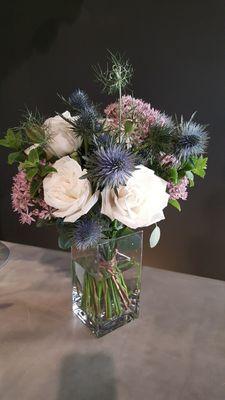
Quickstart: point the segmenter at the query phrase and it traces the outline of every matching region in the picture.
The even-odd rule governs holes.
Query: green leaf
[[[169,171],[169,177],[171,181],[175,184],[179,183],[178,182],[178,172],[176,168],[171,168]]]
[[[29,181],[31,181],[34,176],[38,173],[38,168],[36,167],[35,167],[28,169],[26,172],[26,176]]]
[[[63,232],[59,234],[58,240],[58,244],[59,248],[64,249],[62,250],[66,250],[69,249],[72,245],[72,241],[71,237],[64,229]]]
[[[169,202],[169,204],[176,208],[178,211],[181,211],[181,207],[179,202],[178,201],[174,199],[170,199]]]
[[[42,127],[35,124],[36,125],[30,125],[30,126],[25,128],[25,130],[26,134],[31,141],[36,144],[37,143],[39,143],[40,144],[45,142],[46,140],[45,136],[45,132],[43,128]]]
[[[30,194],[33,199],[36,195],[37,195],[38,191],[40,188],[42,184],[42,180],[34,180],[31,182],[30,189]]]
[[[39,154],[37,149],[35,148],[36,149],[32,149],[29,153],[28,157],[28,161],[34,165],[38,163],[39,161]]]
[[[202,178],[204,178],[206,173],[207,165],[208,158],[206,157],[201,156],[199,157],[193,157],[192,160],[194,164],[194,168],[192,170],[193,173],[201,177]]]
[[[76,161],[80,162],[79,161],[79,156],[77,152],[76,151],[74,152],[71,154],[70,153],[70,157]]]
[[[190,171],[186,171],[186,175],[189,181],[190,187],[194,187],[194,176],[192,172]]]
[[[23,162],[25,157],[24,153],[19,151],[20,152],[14,152],[9,154],[8,157],[8,164],[11,165],[15,162]]]
[[[128,134],[131,132],[132,132],[133,128],[133,121],[129,120],[126,120],[125,124],[124,128],[125,126],[125,133]]]
[[[47,165],[43,167],[40,172],[40,176],[43,177],[49,174],[49,173],[56,172],[58,171],[53,167],[49,165]]]
[[[153,248],[157,245],[160,239],[161,233],[160,229],[158,225],[156,225],[151,234],[149,239],[150,247]]]
[[[0,139],[0,145],[4,146],[5,147],[10,148],[14,150],[20,150],[23,142],[21,133],[17,132],[16,134],[12,129],[8,129],[6,134],[4,138]]]

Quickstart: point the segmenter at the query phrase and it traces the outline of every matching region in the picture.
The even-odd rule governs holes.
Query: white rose
[[[142,165],[139,165],[127,182],[126,186],[122,186],[118,188],[118,196],[113,189],[105,188],[102,192],[102,207],[101,212],[106,215],[112,220],[116,219],[131,228],[135,229],[141,227],[148,226],[161,220],[164,219],[163,209],[167,206],[169,198],[169,194],[166,193],[167,182],[154,174],[154,171]]]
[[[46,176],[43,181],[44,197],[45,202],[50,206],[57,210],[52,214],[56,217],[64,218],[64,222],[74,222],[89,211],[98,200],[99,192],[92,194],[92,190],[90,182],[86,179],[80,179],[80,177],[84,175],[86,171],[81,169],[79,163],[68,156],[65,156],[57,161],[52,165],[57,171]]]
[[[52,156],[56,156],[59,158],[64,156],[70,154],[75,151],[81,146],[82,142],[82,138],[77,136],[72,129],[72,125],[61,117],[57,115],[57,116],[49,118],[45,121],[43,125],[46,130],[49,137],[49,142],[46,147],[46,152],[49,158]],[[72,117],[69,111],[65,111],[62,115],[69,120],[73,121],[77,117]]]

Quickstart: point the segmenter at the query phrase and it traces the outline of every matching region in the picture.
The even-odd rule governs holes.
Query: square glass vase
[[[139,304],[141,284],[142,259],[143,239],[143,232],[140,231],[117,238],[103,241],[94,247],[84,251],[79,251],[76,247],[72,247],[72,281],[73,285],[72,294],[72,302],[73,312],[98,338],[124,325],[138,317],[139,313]]]

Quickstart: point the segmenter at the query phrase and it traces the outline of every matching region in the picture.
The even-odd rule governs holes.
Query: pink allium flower
[[[26,179],[26,175],[24,171],[19,171],[13,178],[12,192],[11,194],[13,211],[19,213],[19,220],[21,224],[30,224],[38,219],[50,219],[52,210],[43,200],[38,199],[32,200],[30,194],[30,182]]]
[[[187,176],[183,177],[179,183],[177,184],[176,185],[171,182],[168,183],[168,192],[170,195],[170,199],[176,200],[183,199],[181,200],[186,200],[188,196],[187,187],[189,182]]]
[[[134,123],[132,132],[130,133],[130,137],[133,143],[137,144],[141,142],[148,136],[150,127],[156,124],[164,125],[167,121],[167,117],[157,110],[151,107],[150,103],[147,103],[140,99],[136,99],[130,96],[122,96],[122,123],[124,124],[126,120],[130,120]],[[113,130],[118,129],[119,125],[119,103],[115,102],[106,107],[105,111],[104,111],[107,118],[106,125],[109,129]]]

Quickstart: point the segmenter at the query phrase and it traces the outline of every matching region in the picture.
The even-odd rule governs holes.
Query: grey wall
[[[172,114],[182,114],[188,118],[194,110],[198,110],[198,121],[210,124],[211,140],[209,154],[209,169],[206,181],[199,181],[190,194],[189,200],[182,203],[183,209],[181,215],[172,209],[166,211],[166,221],[161,224],[163,233],[160,247],[150,251],[145,245],[144,261],[154,266],[225,279],[225,268],[224,264],[225,252],[224,232],[225,220],[225,181],[224,140],[225,118],[224,106],[225,46],[224,24],[225,4],[223,0],[205,1],[157,0],[127,1],[94,1],[54,0],[31,2],[27,0],[10,2],[1,5],[0,41],[1,45],[0,81],[0,129],[2,133],[9,126],[18,125],[21,111],[25,105],[32,109],[37,105],[44,116],[53,115],[55,110],[61,109],[61,105],[55,95],[59,91],[67,96],[76,86],[85,89],[95,101],[106,104],[106,100],[94,83],[90,66],[104,60],[106,49],[125,51],[136,69],[133,87],[136,96],[149,101],[155,106]],[[33,227],[20,226],[16,215],[12,214],[10,204],[10,182],[14,171],[5,164],[6,153],[1,149],[0,218],[0,239],[48,247],[57,247],[56,234],[53,229],[40,230]]]

